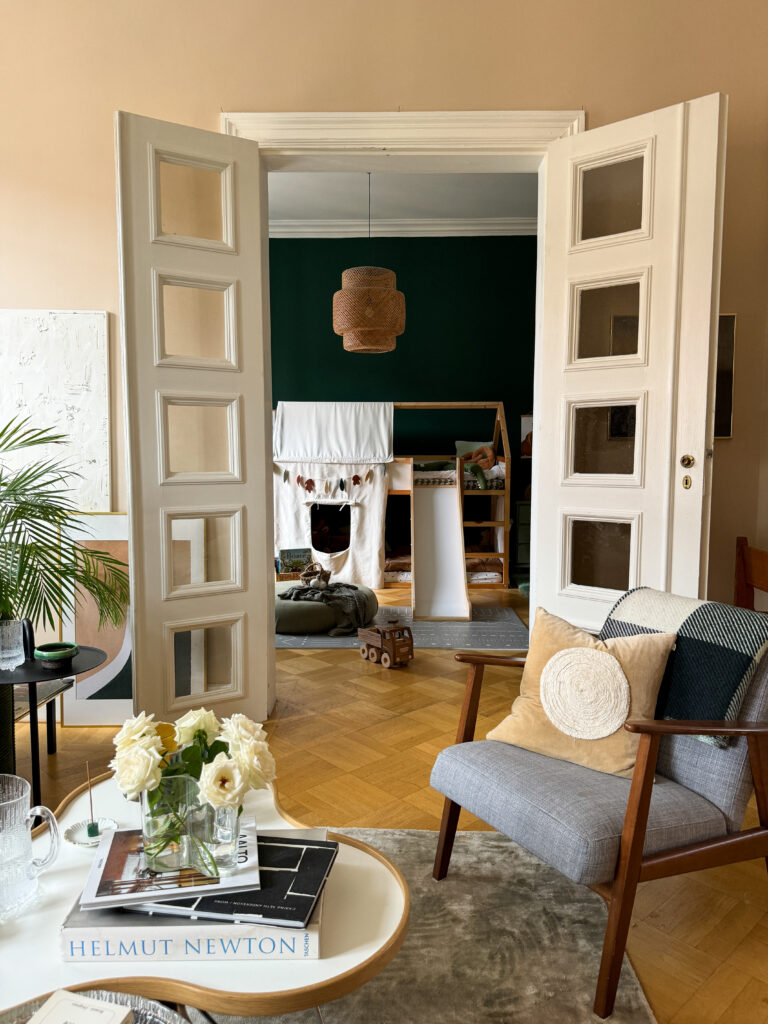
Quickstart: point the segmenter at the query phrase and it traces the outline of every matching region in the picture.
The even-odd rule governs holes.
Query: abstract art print
[[[74,615],[62,620],[62,639],[76,642],[80,646],[89,646],[103,649],[107,655],[106,661],[95,669],[76,677],[74,687],[63,694],[63,720],[65,725],[121,725],[125,719],[133,714],[133,697],[131,639],[131,610],[129,606],[125,622],[119,628],[109,625],[99,628],[98,613],[94,602],[88,595],[78,602]],[[128,517],[124,514],[83,515],[85,533],[82,544],[86,547],[107,552],[128,563]]]
[[[110,508],[110,437],[108,375],[108,314],[104,311],[36,310],[1,309],[0,314],[0,364],[3,368],[3,386],[0,390],[0,422],[5,423],[15,417],[29,417],[33,427],[53,428],[68,437],[67,449],[55,445],[45,446],[38,451],[38,458],[61,458],[64,453],[78,474],[73,482],[70,496],[79,510],[87,512],[108,512]],[[8,455],[8,463],[15,469],[29,455],[22,452]]]

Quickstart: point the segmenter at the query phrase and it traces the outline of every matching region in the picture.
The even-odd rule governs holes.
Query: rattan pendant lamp
[[[396,346],[396,337],[405,331],[405,301],[403,293],[396,290],[396,276],[394,272],[385,268],[370,266],[361,266],[347,269],[342,272],[342,288],[333,295],[333,328],[335,333],[343,337],[343,347],[346,351],[361,353],[382,353],[394,350]],[[371,239],[371,175],[369,171],[368,176],[368,238]]]

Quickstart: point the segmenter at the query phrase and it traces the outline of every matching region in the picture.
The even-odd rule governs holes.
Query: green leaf
[[[229,752],[227,744],[221,740],[215,740],[208,749],[208,756],[205,763],[211,763],[219,753],[225,753],[229,757]]]
[[[29,419],[15,418],[0,428],[0,616],[31,619],[36,624],[56,626],[61,615],[72,614],[87,594],[94,600],[99,614],[99,624],[120,625],[124,620],[129,598],[129,582],[126,564],[105,552],[83,548],[82,541],[90,535],[87,517],[80,515],[70,493],[71,483],[80,475],[69,462],[48,458],[33,460],[15,471],[2,462],[2,455],[46,445],[67,443],[67,436],[47,429],[29,426]]]
[[[192,744],[182,750],[181,756],[185,766],[186,773],[192,775],[196,780],[200,778],[203,761],[203,757],[202,752],[198,746]]]

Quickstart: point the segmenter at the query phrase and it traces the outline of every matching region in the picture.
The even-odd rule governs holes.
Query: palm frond
[[[58,444],[67,443],[67,435],[58,433],[46,428],[37,428],[28,426],[32,417],[23,417],[17,416],[0,428],[0,453],[6,453],[45,444]]]
[[[100,624],[119,625],[124,619],[129,597],[129,582],[125,564],[107,553],[82,547],[82,542],[91,532],[84,518],[80,516],[70,491],[71,480],[79,475],[69,462],[48,458],[34,461],[16,470],[0,463],[0,617],[30,618],[35,622],[54,626],[60,615],[72,614],[87,594],[93,598],[99,613]],[[29,426],[29,418],[15,418],[0,429],[0,454],[66,441],[66,435]]]

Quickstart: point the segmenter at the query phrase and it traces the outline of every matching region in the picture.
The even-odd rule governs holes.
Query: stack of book
[[[316,959],[321,956],[320,935],[325,883],[338,852],[338,843],[327,840],[325,829],[255,830],[249,826],[240,833],[240,866],[233,876],[212,878],[191,869],[159,874],[145,870],[140,830],[119,829],[103,836],[84,890],[61,926],[62,956],[68,962],[113,962]]]

